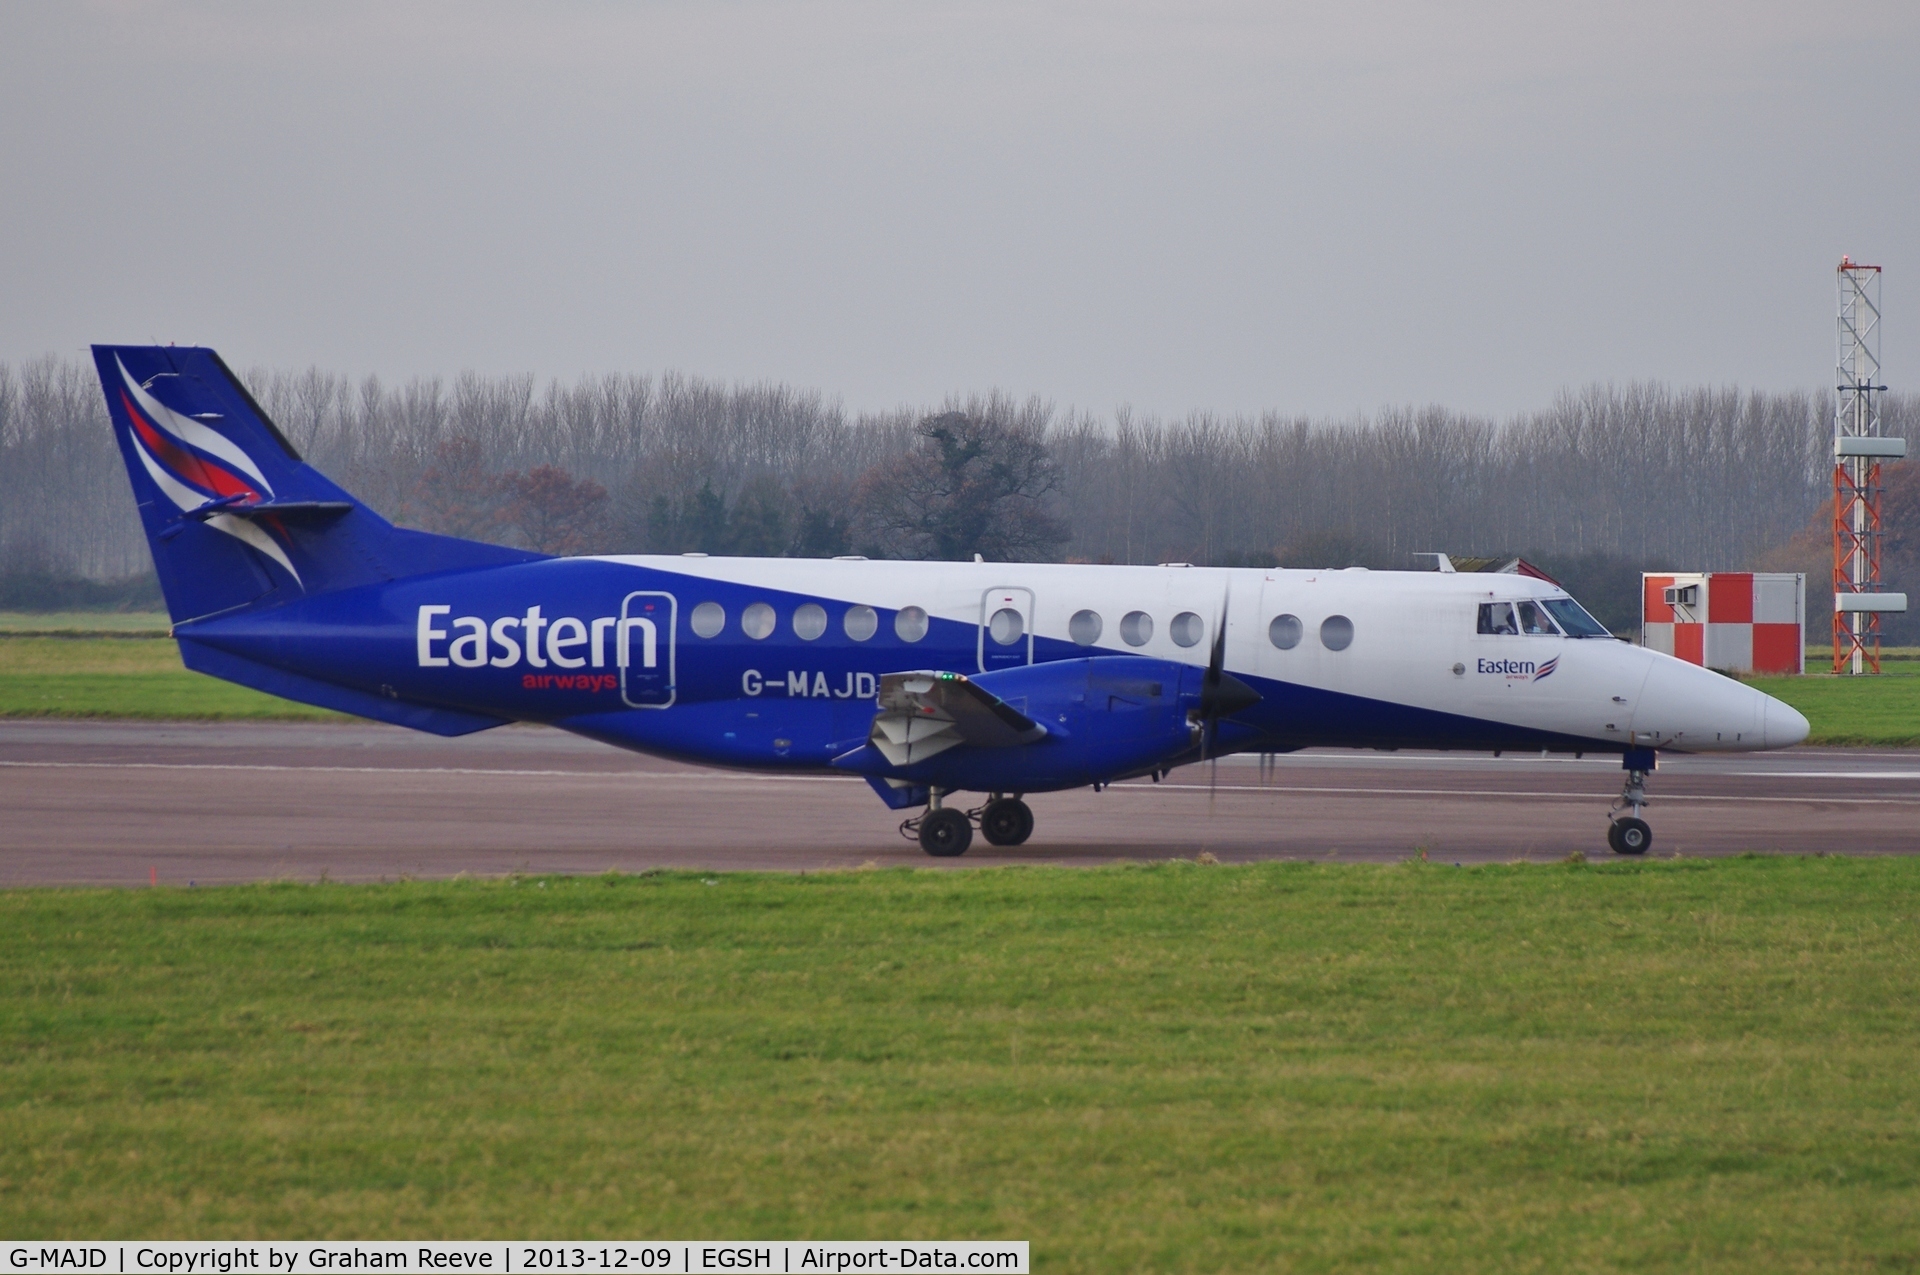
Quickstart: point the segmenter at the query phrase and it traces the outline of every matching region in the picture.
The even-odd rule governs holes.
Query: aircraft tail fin
[[[532,561],[545,555],[395,527],[305,462],[215,351],[198,347],[96,345],[92,351],[171,617],[176,623],[334,590],[432,572]]]

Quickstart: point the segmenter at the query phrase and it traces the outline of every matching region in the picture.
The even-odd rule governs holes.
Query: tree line
[[[695,552],[767,555],[1017,559],[1227,565],[1417,567],[1417,553],[1525,554],[1554,568],[1623,625],[1641,569],[1743,569],[1806,551],[1830,495],[1830,396],[1630,383],[1569,389],[1544,408],[1498,419],[1429,406],[1319,419],[1281,413],[1153,417],[1122,409],[1105,416],[997,393],[954,397],[932,408],[856,414],[819,392],[774,383],[726,384],[678,373],[589,377],[570,383],[470,373],[394,384],[313,370],[250,370],[243,379],[304,456],[395,522],[558,552]],[[0,561],[6,573],[99,581],[138,576],[150,568],[91,363],[51,356],[0,366]],[[1920,396],[1889,395],[1888,431],[1912,437]],[[1904,562],[1904,538],[1891,528],[1888,577]],[[1908,482],[1904,465],[1888,468],[1892,487]]]

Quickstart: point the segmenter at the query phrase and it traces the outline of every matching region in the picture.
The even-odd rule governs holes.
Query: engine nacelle
[[[1204,669],[1141,657],[1103,656],[1038,664],[980,674],[969,679],[1019,713],[1046,728],[1047,735],[1030,743],[992,747],[963,742],[923,761],[896,766],[871,745],[836,759],[835,766],[915,789],[935,787],[945,790],[1035,792],[1071,788],[1154,770],[1193,753],[1199,741],[1192,717],[1200,703]]]

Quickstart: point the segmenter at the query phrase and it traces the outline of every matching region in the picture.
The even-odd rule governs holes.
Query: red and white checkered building
[[[1795,573],[1704,572],[1700,573],[1643,574],[1643,645],[1705,667],[1736,673],[1799,674],[1804,672],[1805,575]]]

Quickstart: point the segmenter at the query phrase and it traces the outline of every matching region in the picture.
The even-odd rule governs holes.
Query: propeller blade
[[[1215,636],[1210,653],[1207,675],[1209,682],[1216,682],[1224,671],[1224,667],[1228,613],[1228,599],[1224,594],[1218,617]]]
[[[1214,639],[1202,683],[1199,707],[1202,759],[1215,757],[1219,721],[1258,703],[1262,697],[1245,683],[1224,669],[1228,615],[1227,600],[1223,597]]]
[[[1226,675],[1224,667],[1229,599],[1224,592],[1217,619],[1216,628],[1202,685],[1201,707],[1202,719],[1202,757],[1216,762],[1215,749],[1223,679]],[[1213,781],[1210,777],[1210,806]]]
[[[1202,755],[1209,763],[1209,791],[1208,820],[1210,826],[1215,813],[1218,759],[1217,744],[1218,724],[1224,708],[1230,697],[1223,694],[1229,681],[1239,691],[1251,695],[1251,689],[1226,673],[1224,668],[1229,599],[1229,594],[1223,592],[1215,633],[1202,686]],[[1248,706],[1241,702],[1232,711]]]
[[[1209,761],[1209,814],[1211,818],[1217,787],[1218,736],[1220,720],[1259,703],[1262,697],[1245,683],[1225,670],[1227,624],[1229,615],[1227,598],[1223,596],[1207,665],[1203,676],[1197,712],[1197,724],[1199,728],[1199,759]]]

